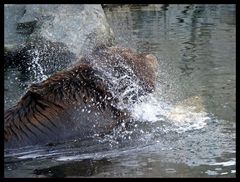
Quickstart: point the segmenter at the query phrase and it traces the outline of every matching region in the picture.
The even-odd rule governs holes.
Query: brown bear
[[[138,97],[144,95],[153,91],[155,87],[157,61],[156,57],[150,54],[140,54],[128,49],[117,47],[105,47],[99,46],[90,54],[85,56],[69,69],[57,73],[40,83],[32,85],[26,93],[15,106],[5,111],[4,116],[4,133],[5,147],[8,148],[18,147],[27,145],[44,144],[51,142],[57,142],[68,139],[82,139],[92,137],[96,134],[105,134],[109,132],[120,123],[129,121],[130,117],[128,110],[129,104],[134,103]]]

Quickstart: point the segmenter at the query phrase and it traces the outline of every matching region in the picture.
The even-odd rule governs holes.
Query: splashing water
[[[106,145],[112,150],[102,151],[102,150],[91,153],[79,153],[78,148],[69,147],[69,149],[63,148],[65,149],[58,148],[56,151],[46,152],[44,148],[40,147],[37,151],[31,150],[30,152],[24,153],[18,152],[14,154],[10,154],[9,156],[15,156],[20,159],[38,158],[56,156],[58,161],[79,160],[87,158],[102,158],[106,156],[119,155],[119,147],[122,148],[122,152],[128,152],[133,149],[131,147],[126,150],[124,147],[131,145],[130,144],[143,146],[138,148],[133,147],[134,151],[140,150],[152,143],[159,143],[159,135],[175,132],[179,134],[185,133],[189,131],[204,129],[207,125],[210,118],[206,112],[205,112],[199,96],[190,97],[174,105],[160,100],[155,93],[153,93],[146,96],[140,97],[137,103],[135,103],[131,109],[131,114],[134,119],[134,127],[130,129],[126,128],[125,124],[123,124],[113,130],[112,134],[107,134],[102,137],[96,136],[97,145]],[[141,124],[147,124],[142,126]],[[157,140],[153,139],[157,137]],[[162,136],[160,140],[163,140]]]
[[[156,98],[154,94],[150,94],[147,96],[139,98],[139,101],[133,105],[133,107],[131,110],[132,115],[136,120],[143,121],[147,121],[153,123],[159,121],[165,120],[165,117],[172,107],[170,103],[168,103],[161,101]]]
[[[163,121],[168,122],[171,127],[167,129],[170,131],[175,131],[179,133],[185,132],[190,130],[194,130],[204,128],[207,124],[207,122],[210,118],[205,111],[204,106],[202,102],[201,97],[197,96],[191,97],[184,100],[174,105],[160,100],[156,94],[152,94],[140,99],[140,102],[137,102],[131,110],[133,118],[137,120],[152,123],[156,123],[158,122],[161,127]]]
[[[130,66],[126,64],[124,58],[119,54],[113,54],[115,55],[111,55],[110,59],[107,57],[96,55],[87,55],[88,58],[92,61],[91,63],[94,69],[99,70],[103,75],[101,76],[104,82],[106,82],[108,86],[109,90],[112,94],[115,99],[116,97],[119,102],[118,101],[117,107],[120,109],[128,109],[132,107],[132,106],[139,97],[139,93],[144,91],[143,90],[143,89],[140,85],[140,81]],[[109,54],[106,50],[102,50],[102,54]],[[112,59],[113,63],[110,67],[109,65]]]
[[[126,109],[131,112],[132,120],[132,125],[129,129],[123,122],[119,127],[113,129],[113,133],[107,134],[103,137],[97,138],[97,142],[103,145],[107,143],[109,147],[114,154],[114,149],[120,147],[129,146],[129,144],[138,145],[145,145],[150,143],[159,141],[159,136],[163,134],[175,132],[179,133],[183,133],[187,131],[199,130],[205,127],[209,118],[204,108],[201,98],[197,96],[192,97],[175,104],[169,103],[160,99],[159,94],[159,87],[154,93],[142,96],[139,93],[143,92],[139,78],[134,73],[134,72],[130,66],[126,64],[124,58],[117,54],[110,58],[118,61],[109,67],[108,60],[101,62],[100,59],[107,59],[104,57],[90,57],[93,61],[92,66],[103,74],[101,78],[108,84],[108,87],[113,96],[118,98],[119,101],[117,107],[121,109]],[[47,78],[44,74],[44,69],[41,65],[39,56],[40,54],[38,50],[32,50],[31,54],[33,55],[32,63],[32,67],[36,81],[39,82]],[[19,159],[34,158],[45,156],[52,156],[66,154],[71,156],[75,156],[74,152],[65,151],[65,148],[63,151],[57,150],[57,153],[53,152],[46,154],[46,151],[37,151],[29,154],[17,156]],[[83,158],[82,154],[81,154],[72,159]],[[102,154],[100,150],[100,155],[102,158]],[[66,160],[64,158],[60,160]]]
[[[40,63],[39,62],[39,52],[36,48],[35,50],[29,50],[29,53],[34,56],[33,57],[31,64],[31,65],[28,69],[33,71],[34,75],[34,82],[40,82],[48,78],[47,75],[44,74],[44,70]]]
[[[91,58],[93,67],[103,73],[103,79],[106,81],[113,96],[118,98],[119,101],[117,107],[121,109],[126,109],[130,112],[135,124],[132,130],[127,130],[124,124],[119,127],[114,129],[112,133],[105,136],[100,142],[110,142],[110,144],[119,144],[118,139],[130,139],[135,134],[140,132],[141,135],[144,135],[143,140],[149,140],[157,134],[162,133],[175,132],[180,133],[193,130],[201,129],[205,127],[209,118],[206,113],[200,97],[194,96],[196,97],[189,98],[175,105],[161,100],[159,96],[157,95],[159,91],[153,93],[146,96],[139,96],[139,94],[142,90],[139,78],[134,73],[130,66],[123,63],[126,61],[118,54],[111,58],[119,60],[112,66],[101,64],[100,60],[105,58],[103,57],[97,57]],[[38,50],[32,50],[31,54],[33,55],[32,63],[32,67],[36,81],[36,82],[40,82],[48,77],[44,74],[44,70],[40,63],[39,55],[40,55]],[[138,125],[138,123],[147,123],[147,130]],[[117,71],[120,67],[122,72]]]
[[[114,129],[112,133],[105,136],[102,142],[108,141],[114,145],[120,143],[117,141],[130,139],[137,133],[141,134],[143,140],[149,140],[160,133],[164,133],[173,132],[182,133],[187,131],[198,130],[206,127],[208,119],[210,119],[205,111],[202,99],[200,96],[194,96],[186,99],[176,104],[169,103],[160,99],[162,98],[158,95],[160,91],[159,85],[154,93],[146,95],[141,95],[138,93],[144,92],[141,87],[139,78],[135,74],[131,67],[125,63],[124,58],[117,54],[115,55],[111,55],[110,59],[117,60],[114,64],[110,66],[107,64],[109,60],[100,61],[107,58],[104,56],[100,57],[96,56],[88,55],[91,60],[93,60],[92,66],[103,74],[102,78],[108,85],[108,87],[113,96],[118,98],[117,108],[126,109],[130,112],[133,119],[131,124],[134,125],[130,130],[126,128],[124,124],[120,125],[119,127]],[[109,54],[103,50],[102,55]]]

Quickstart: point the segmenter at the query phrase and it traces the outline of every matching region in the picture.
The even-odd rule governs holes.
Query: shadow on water
[[[106,159],[97,160],[87,159],[83,159],[85,160],[66,163],[48,168],[42,169],[35,169],[33,173],[38,176],[45,177],[59,178],[70,177],[92,176],[97,174],[101,172],[105,165],[106,166],[112,165],[111,164],[111,162]]]

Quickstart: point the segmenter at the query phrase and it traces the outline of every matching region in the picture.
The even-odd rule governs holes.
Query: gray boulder
[[[27,36],[18,31],[17,25],[18,27],[18,21],[21,19],[25,12],[25,5],[5,5],[4,8],[4,47],[5,45],[6,49],[10,49],[15,45],[23,43],[26,41]]]
[[[110,28],[108,24],[103,10],[101,5],[26,5],[26,12],[20,21],[20,23],[29,24],[35,21],[37,22],[36,27],[34,33],[31,34],[30,38],[35,39],[41,37],[52,42],[61,42],[65,44],[69,47],[72,52],[79,56],[81,55],[83,51],[91,49],[98,44],[108,44],[112,45],[113,33]]]
[[[14,64],[25,65],[30,65],[32,61],[36,56],[37,51],[38,62],[43,68],[43,74],[51,74],[56,71],[66,68],[69,64],[74,62],[84,54],[88,54],[94,47],[102,44],[110,46],[110,45],[114,45],[113,33],[106,20],[104,12],[101,5],[60,5],[56,4],[46,5],[40,5],[37,4],[33,5],[5,5],[4,10],[5,27],[4,31],[6,32],[4,40],[5,47],[5,63],[12,64],[8,60],[18,61]],[[8,55],[13,56],[17,55],[17,57],[10,59]],[[30,64],[26,64],[26,62],[30,62]],[[64,55],[62,59],[61,55]]]

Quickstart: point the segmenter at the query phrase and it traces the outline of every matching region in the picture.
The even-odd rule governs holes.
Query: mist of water
[[[36,50],[33,49],[28,51],[31,56],[32,56],[32,60],[29,67],[28,68],[29,71],[33,71],[34,82],[40,82],[48,78],[48,76],[44,74],[44,69],[40,63],[39,62],[39,52],[36,48]]]

